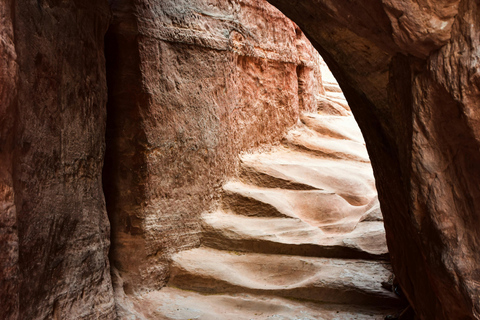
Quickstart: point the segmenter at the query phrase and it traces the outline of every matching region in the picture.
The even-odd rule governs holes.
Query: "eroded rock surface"
[[[13,20],[12,1],[5,1],[4,5],[0,5],[0,109],[0,306],[0,319],[17,319],[19,310],[19,288],[18,249],[17,214],[15,204],[14,182],[12,175],[12,170],[14,139],[14,131],[16,84],[18,73],[18,67],[15,62],[16,56],[14,41]]]
[[[133,293],[135,281],[161,287],[167,274],[166,249],[176,251],[199,243],[199,225],[194,213],[206,208],[218,179],[234,169],[233,160],[225,156],[258,144],[275,140],[295,121],[300,110],[317,106],[326,114],[347,116],[348,110],[337,87],[328,84],[324,87],[338,94],[315,99],[315,69],[310,65],[311,49],[299,29],[259,1],[110,1],[115,18],[108,37],[110,100],[109,160],[104,181],[112,204],[115,248],[113,257],[125,280],[116,276],[120,289]],[[480,137],[478,55],[480,26],[478,0],[346,1],[297,1],[271,0],[293,18],[307,33],[335,73],[364,132],[375,171],[394,268],[408,298],[422,319],[480,319],[478,230]],[[106,91],[103,40],[110,18],[107,1],[4,0],[0,5],[0,210],[0,317],[8,319],[61,318],[112,318],[114,314],[107,256],[109,233],[100,177],[103,158]],[[304,146],[312,154],[334,151],[336,156],[362,162],[363,151],[322,145],[322,137]],[[259,187],[269,187],[275,182],[310,195],[315,188],[306,181],[280,180],[262,173]],[[359,220],[372,221],[380,220],[374,202]],[[302,129],[290,138],[290,146],[305,144],[301,134],[309,131]],[[284,238],[269,245],[289,252]],[[347,203],[365,201],[354,193]],[[307,252],[318,244],[309,242],[301,246]],[[331,131],[337,124],[332,122],[321,130]],[[267,212],[280,212],[270,203]],[[276,171],[286,177],[293,172]],[[255,235],[241,229],[246,237]]]
[[[104,139],[107,95],[103,46],[103,38],[108,26],[110,15],[107,3],[102,1],[3,1],[0,5],[0,49],[1,53],[0,110],[0,319],[115,319],[115,311],[108,257],[110,229],[106,211],[101,178],[105,146]]]
[[[360,148],[365,151],[360,132],[351,114],[346,117],[326,114],[310,113],[301,115],[302,122],[289,132],[281,145],[253,153],[246,153],[241,156],[240,176],[225,183],[219,209],[202,214],[203,229],[200,248],[181,251],[172,257],[170,282],[162,290],[130,297],[131,313],[139,317],[169,319],[189,318],[204,319],[264,319],[268,318],[299,319],[383,319],[387,313],[394,313],[401,303],[395,294],[383,287],[392,277],[389,262],[384,229],[375,189],[372,170],[368,159],[355,157]],[[360,147],[347,150],[351,143],[355,143]],[[312,140],[317,143],[301,143]]]
[[[277,141],[297,122],[300,110],[312,111],[317,108],[317,96],[323,93],[320,69],[320,57],[300,30],[273,6],[263,1],[122,1],[112,1],[114,19],[106,38],[106,51],[109,94],[107,140],[107,155],[104,178],[108,210],[112,224],[112,260],[119,276],[118,291],[128,294],[162,288],[169,274],[167,260],[170,254],[199,244],[200,214],[211,204],[225,176],[234,172],[238,152],[261,144]]]
[[[388,0],[361,2],[320,0],[316,1],[299,1],[269,0],[299,25],[322,55],[337,78],[363,131],[374,169],[387,232],[387,238],[394,270],[407,296],[421,319],[480,319],[480,306],[478,278],[480,273],[480,253],[477,245],[480,240],[478,213],[480,206],[480,149],[479,74],[478,59],[479,55],[480,9],[478,1],[392,1]]]

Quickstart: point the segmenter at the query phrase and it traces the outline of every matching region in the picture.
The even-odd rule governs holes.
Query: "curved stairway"
[[[323,114],[302,114],[300,123],[288,133],[282,144],[266,152],[244,154],[241,158],[241,171],[238,178],[225,184],[220,208],[213,212],[204,213],[202,217],[204,228],[202,247],[177,253],[172,260],[172,273],[168,287],[143,296],[144,313],[148,319],[339,319],[381,319],[398,308],[399,300],[394,294],[382,287],[382,282],[388,282],[391,275],[383,225],[371,167],[361,134],[349,111],[346,116]],[[332,91],[338,100],[338,90],[332,85]]]

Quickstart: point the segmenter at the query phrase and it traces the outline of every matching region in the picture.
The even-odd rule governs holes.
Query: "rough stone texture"
[[[163,319],[167,320],[188,319],[210,320],[215,319],[256,320],[275,319],[290,320],[313,320],[324,319],[347,320],[384,320],[386,314],[393,311],[388,308],[373,308],[334,304],[320,304],[276,297],[260,296],[253,296],[249,294],[240,294],[230,295],[226,294],[204,295],[194,292],[167,287],[159,291],[154,291],[142,297],[137,303],[138,308],[143,310],[146,319]]]
[[[314,110],[316,106],[316,95],[323,92],[319,68],[320,57],[299,29],[280,12],[264,1],[144,1],[119,0],[111,2],[114,20],[106,37],[107,71],[109,92],[107,138],[107,155],[104,174],[108,210],[112,224],[112,247],[111,258],[119,278],[115,279],[119,294],[118,301],[125,301],[121,295],[162,288],[168,276],[167,258],[170,254],[199,244],[199,216],[211,203],[226,174],[234,173],[237,154],[242,150],[279,140],[288,129],[298,121],[299,110]],[[118,306],[121,313],[125,306]]]
[[[388,263],[384,262],[349,259],[334,259],[311,257],[302,257],[285,255],[231,252],[206,248],[197,248],[176,254],[173,260],[171,285],[178,288],[211,294],[220,293],[248,293],[260,295],[275,296],[319,302],[357,305],[398,306],[401,300],[392,292],[382,287],[382,282],[387,282],[391,274]]]
[[[107,28],[110,14],[107,2],[98,1],[39,1],[22,0],[18,1],[3,1],[0,5],[1,68],[0,107],[0,319],[115,319],[115,312],[108,257],[109,243],[109,227],[102,188],[101,174],[104,154],[105,110],[107,96],[103,47],[103,37]]]
[[[368,315],[370,319],[383,319],[386,314],[395,314],[403,303],[386,285],[391,277],[384,229],[375,189],[372,169],[368,159],[357,159],[355,148],[347,150],[354,142],[367,153],[360,131],[351,114],[347,117],[313,114],[302,114],[300,123],[288,132],[281,145],[242,154],[239,174],[223,185],[223,195],[218,207],[202,214],[202,247],[182,251],[173,255],[168,286],[159,290],[137,295],[129,296],[130,307],[137,318],[184,319],[264,319],[269,318],[294,319],[360,319]],[[300,299],[302,303],[294,304],[285,302],[282,298]]]
[[[161,286],[165,279],[165,249],[174,250],[198,243],[195,213],[206,206],[219,177],[233,169],[233,159],[226,156],[244,148],[275,140],[295,121],[299,110],[312,108],[313,69],[302,58],[303,37],[296,27],[260,2],[170,1],[116,1],[110,1],[116,17],[108,37],[110,68],[110,157],[106,173],[113,224],[115,249],[112,256],[119,269],[132,270],[138,279],[117,280],[129,292],[132,280]],[[422,319],[480,319],[479,269],[480,153],[479,77],[480,7],[476,0],[381,0],[357,2],[346,0],[271,0],[301,25],[336,75],[365,135],[377,179],[393,266],[405,293]],[[100,175],[103,155],[106,90],[102,46],[109,15],[106,1],[6,0],[0,4],[0,79],[0,240],[0,287],[1,317],[9,319],[64,318],[113,318],[113,305],[107,255],[109,240]],[[340,103],[332,113],[345,114]],[[273,28],[255,28],[272,22]],[[138,265],[147,266],[139,274]],[[251,12],[261,12],[262,19]]]
[[[14,113],[16,93],[16,81],[18,73],[18,68],[15,61],[16,57],[14,42],[12,1],[4,1],[0,6],[0,307],[0,319],[17,319],[19,310],[18,265],[18,238],[12,169],[14,137],[13,127],[14,123]]]
[[[480,319],[479,279],[480,273],[480,253],[477,246],[480,241],[478,213],[480,209],[480,161],[479,63],[480,8],[477,0],[415,1],[396,1],[390,0],[357,2],[332,0],[302,1],[269,0],[300,25],[335,74],[363,131],[374,170],[387,232],[387,239],[394,270],[403,289],[421,319]]]

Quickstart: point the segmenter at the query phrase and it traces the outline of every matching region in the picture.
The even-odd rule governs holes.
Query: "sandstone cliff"
[[[314,107],[316,90],[322,91],[315,79],[314,54],[297,27],[261,1],[180,1],[6,0],[0,3],[0,240],[0,317],[7,319],[110,319],[116,317],[108,256],[110,231],[103,189],[107,196],[114,246],[111,254],[119,286],[127,293],[163,285],[168,274],[165,261],[169,253],[198,244],[198,213],[209,205],[223,176],[235,169],[235,152],[278,139],[296,121],[299,111]],[[480,319],[479,276],[480,144],[479,86],[480,8],[476,0],[384,0],[356,2],[345,0],[292,1],[270,0],[298,23],[335,73],[364,134],[376,177],[394,270],[407,296],[421,319]],[[345,113],[340,104],[332,113]],[[105,150],[107,156],[102,179]],[[327,103],[319,98],[319,107]]]
[[[0,3],[1,70],[0,97],[0,241],[0,319],[110,319],[116,316],[108,256],[111,237],[113,245],[110,255],[118,288],[128,293],[162,287],[168,274],[166,260],[169,254],[198,244],[199,215],[213,200],[224,175],[235,170],[237,153],[248,148],[276,141],[297,121],[300,110],[313,110],[316,106],[316,93],[322,93],[318,63],[319,56],[297,26],[264,1],[86,1],[20,0]],[[104,190],[112,229],[107,218]]]
[[[299,111],[316,109],[315,94],[322,92],[318,55],[300,30],[277,10],[264,1],[139,1],[114,1],[112,5],[114,19],[106,38],[106,50],[109,93],[107,140],[107,154],[104,177],[108,211],[112,225],[112,261],[120,277],[118,286],[128,294],[163,287],[168,276],[167,259],[170,253],[199,245],[199,214],[210,205],[224,177],[233,172],[239,151],[280,139],[288,128],[297,122]]]
[[[104,139],[107,97],[103,43],[103,38],[108,26],[110,15],[107,3],[94,1],[4,1],[0,4],[1,20],[1,71],[2,77],[0,95],[0,240],[0,318],[5,319],[90,319],[94,318],[115,319],[113,294],[108,261],[109,239],[109,225],[102,188],[101,176],[105,146]]]

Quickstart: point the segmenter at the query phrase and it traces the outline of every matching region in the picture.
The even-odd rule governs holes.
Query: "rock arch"
[[[340,82],[366,138],[377,180],[395,270],[408,297],[422,319],[476,319],[480,317],[479,285],[480,197],[480,113],[478,109],[480,79],[478,69],[480,22],[480,7],[476,0],[374,0],[368,1],[330,0],[300,1],[269,0],[300,26],[320,52]],[[105,142],[104,138],[107,92],[104,53],[104,36],[111,21],[110,5],[117,6],[119,16],[129,32],[135,32],[136,23],[128,13],[135,1],[51,0],[6,0],[0,6],[0,79],[0,292],[0,317],[8,319],[29,318],[61,318],[62,314],[77,315],[86,318],[115,319],[115,308],[108,261],[109,229],[101,180]],[[144,12],[136,17],[154,23],[155,11],[149,0],[135,2]],[[165,83],[165,87],[175,90],[175,83]],[[134,231],[136,221],[130,221],[130,229]],[[203,42],[215,46],[220,43]]]
[[[478,285],[480,254],[476,246],[480,238],[478,213],[480,209],[480,165],[480,147],[479,79],[478,58],[479,54],[480,8],[477,1],[377,1],[361,2],[321,0],[317,1],[300,1],[268,0],[299,25],[322,55],[338,80],[365,136],[375,173],[386,226],[388,243],[394,269],[409,299],[422,319],[476,319],[480,316],[479,283]]]

